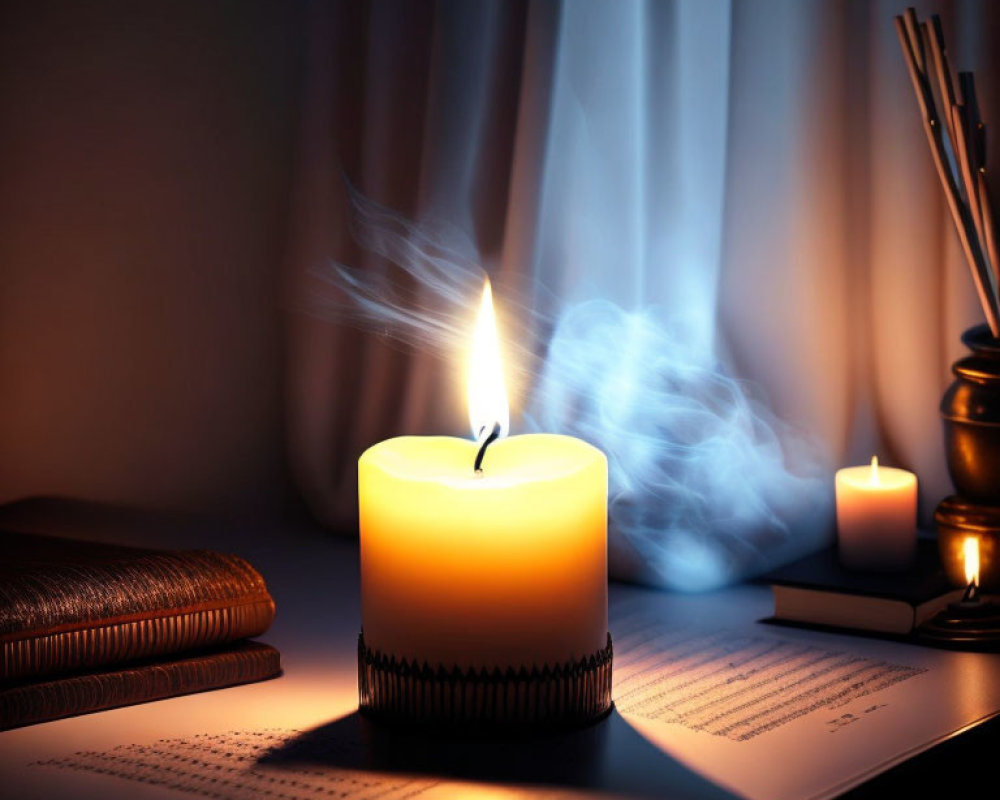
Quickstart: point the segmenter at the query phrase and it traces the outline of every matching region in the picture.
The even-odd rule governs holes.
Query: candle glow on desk
[[[869,466],[850,467],[838,470],[835,479],[839,557],[844,566],[854,569],[880,571],[904,570],[912,564],[916,547],[916,519],[917,479],[913,473],[900,469],[880,467],[876,455]]]
[[[397,437],[372,446],[359,458],[359,494],[363,634],[368,648],[431,666],[502,669],[562,664],[587,657],[607,646],[607,460],[599,450],[576,438],[541,433],[503,438],[509,426],[490,289],[486,284],[469,364],[470,421],[476,441],[451,437]],[[498,425],[501,438],[488,446],[480,473],[473,469],[480,443]]]

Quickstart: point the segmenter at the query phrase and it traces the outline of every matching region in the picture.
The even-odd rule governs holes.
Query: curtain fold
[[[923,520],[948,490],[937,410],[963,330],[981,317],[932,164],[893,28],[893,3],[696,0],[605,2],[415,2],[314,3],[286,275],[289,306],[312,291],[332,291],[322,280],[324,266],[334,262],[406,284],[413,279],[357,241],[357,193],[423,230],[463,232],[483,269],[511,294],[506,334],[530,344],[536,362],[515,385],[522,430],[545,423],[597,439],[612,452],[612,570],[620,576],[681,588],[700,588],[748,576],[830,539],[832,467],[866,462],[873,453],[920,476]],[[341,530],[354,526],[357,457],[368,444],[395,434],[465,433],[458,363],[383,330],[294,312],[288,321],[289,454],[298,483],[318,519]],[[923,3],[919,13],[942,12],[954,65],[977,71],[988,125],[1000,77],[990,43],[1000,32],[1000,9],[987,3]],[[594,356],[600,330],[622,339],[587,380],[617,386],[614,399],[575,384],[582,400],[571,415],[552,400],[571,383],[573,364]],[[595,432],[612,412],[625,430]],[[655,408],[626,407],[629,388]],[[621,370],[627,352],[642,353],[627,377]],[[688,416],[666,415],[662,405],[688,406]],[[809,497],[816,519],[787,495]],[[412,284],[413,296],[433,305],[435,296]]]

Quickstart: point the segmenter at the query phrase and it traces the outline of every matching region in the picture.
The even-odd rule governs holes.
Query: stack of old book
[[[248,639],[266,632],[274,618],[275,605],[260,574],[242,558],[208,550],[164,551],[0,531],[0,729],[269,678],[280,673],[279,654],[274,648]]]

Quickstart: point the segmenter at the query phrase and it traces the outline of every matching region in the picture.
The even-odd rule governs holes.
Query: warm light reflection
[[[969,536],[964,539],[963,546],[965,569],[965,578],[966,584],[973,584],[978,586],[980,582],[980,559],[978,538]]]
[[[470,351],[467,375],[467,397],[471,428],[475,439],[480,441],[490,434],[495,424],[499,423],[501,428],[500,437],[506,436],[509,431],[509,410],[500,354],[498,334],[492,299],[491,285],[488,278],[485,284]]]
[[[873,455],[871,461],[871,484],[875,486],[880,485],[879,471],[878,466],[878,459],[876,455]]]

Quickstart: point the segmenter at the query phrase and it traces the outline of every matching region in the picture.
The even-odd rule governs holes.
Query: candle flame
[[[963,544],[963,548],[965,563],[965,579],[967,584],[978,586],[980,579],[980,559],[978,538],[970,536],[965,538]]]
[[[500,424],[500,438],[509,433],[509,410],[504,379],[490,281],[486,279],[469,355],[467,378],[467,395],[469,414],[473,437],[480,442],[490,435],[495,425]]]
[[[871,484],[876,486],[880,485],[880,481],[878,467],[878,459],[876,455],[873,455],[871,461]]]

